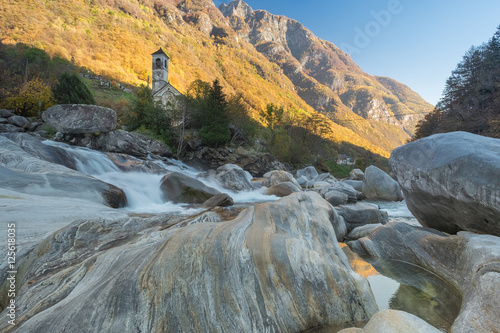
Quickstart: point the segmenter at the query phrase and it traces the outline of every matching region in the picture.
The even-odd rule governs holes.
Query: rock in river
[[[435,230],[411,226],[405,223],[398,223],[392,222],[375,230],[368,236],[347,244],[358,254],[394,262],[407,262],[413,266],[417,266],[433,273],[446,281],[459,291],[462,296],[462,305],[459,313],[451,328],[453,333],[483,333],[498,332],[500,327],[500,237],[488,235],[481,235],[468,232],[460,232],[456,235],[449,235]]]
[[[464,132],[451,132],[453,133],[438,134],[409,143],[394,150],[390,159],[390,165],[403,190],[408,208],[422,225],[450,233],[464,230],[500,236],[500,139],[489,138]]]
[[[42,333],[79,332],[91,322],[93,332],[302,332],[313,329],[327,329],[333,332],[354,325],[363,326],[377,310],[373,295],[366,280],[354,272],[336,240],[333,208],[316,193],[294,193],[278,202],[260,204],[244,211],[234,220],[216,223],[211,222],[190,224],[184,227],[171,227],[162,230],[127,219],[110,222],[103,220],[77,222],[53,234],[32,251],[19,265],[17,302],[22,305],[16,312],[17,324],[15,328],[3,321],[0,326],[2,332],[20,331]],[[5,310],[1,315],[6,318]]]

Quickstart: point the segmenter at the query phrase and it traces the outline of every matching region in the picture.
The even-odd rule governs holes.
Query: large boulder
[[[401,189],[398,183],[386,173],[380,169],[374,166],[370,166],[365,170],[365,174],[363,182],[363,189],[362,191],[365,197],[369,200],[400,201],[404,199]]]
[[[361,226],[369,224],[386,224],[388,221],[388,213],[381,210],[377,205],[369,203],[359,203],[352,205],[340,205],[337,209],[340,215],[344,218],[346,225],[347,229],[347,233],[350,233],[354,229]]]
[[[160,187],[164,197],[167,200],[176,203],[196,203],[201,204],[217,194],[221,193],[214,188],[207,186],[200,181],[179,172],[173,172],[166,175],[162,178]]]
[[[280,197],[284,197],[296,192],[301,192],[302,190],[291,182],[283,182],[278,184],[274,185],[267,189],[268,190],[264,193],[267,195],[274,195]]]
[[[301,186],[293,176],[292,174],[286,171],[280,170],[274,170],[264,174],[265,181],[264,179],[263,185],[269,187],[285,182],[289,182],[296,186],[296,187],[301,188]]]
[[[298,179],[303,176],[307,178],[309,180],[315,180],[319,175],[316,169],[312,166],[308,166],[308,167],[298,170],[297,169],[296,175],[297,179]]]
[[[220,167],[215,170],[210,170],[210,171],[200,175],[200,177],[204,178],[209,179],[213,178],[225,188],[235,191],[244,191],[253,190],[254,188],[251,182],[253,178],[251,174],[240,167],[234,164],[227,164]]]
[[[153,154],[161,156],[170,157],[173,155],[168,146],[158,140],[152,139],[145,135],[134,132],[129,132],[122,130],[116,130],[111,132],[98,135],[95,139],[92,138],[81,138],[82,142],[80,145],[90,146],[91,148],[114,153],[123,153],[142,158],[148,157],[148,155]],[[93,139],[94,143],[89,141]],[[88,143],[84,142],[89,139]]]
[[[49,108],[42,114],[42,119],[47,123],[58,131],[65,134],[103,133],[104,132],[109,132],[115,129],[117,118],[116,112],[114,110],[107,108],[93,105],[73,104],[65,104],[61,105],[56,105]]]
[[[462,132],[445,133],[435,135],[409,143],[394,150],[390,159],[390,166],[403,190],[408,208],[423,226],[427,226],[450,233],[455,233],[461,230],[466,230],[481,233],[486,233],[500,236],[500,222],[498,218],[500,214],[500,140]]]
[[[325,200],[329,201],[328,202],[334,206],[338,206],[340,205],[347,204],[347,203],[349,199],[348,195],[346,193],[335,190],[329,190],[324,196]]]
[[[12,116],[8,118],[8,123],[13,125],[19,127],[26,129],[29,127],[30,123],[30,122],[27,118],[20,116]]]
[[[344,181],[340,181],[332,184],[329,183],[321,189],[321,194],[324,196],[329,192],[333,190],[338,191],[344,193],[348,196],[348,201],[352,203],[355,203],[361,197],[361,193],[357,191],[350,185]]]
[[[405,223],[392,222],[375,230],[369,236],[347,243],[354,251],[368,259],[375,262],[380,259],[385,263],[408,263],[407,267],[419,267],[424,271],[430,272],[450,285],[461,294],[462,298],[460,307],[460,299],[456,305],[459,312],[451,327],[450,332],[467,333],[481,333],[498,332],[500,324],[500,237],[477,234],[462,231],[455,235],[446,234],[433,229],[428,229],[411,226]],[[407,277],[401,268],[389,268],[394,277],[407,283],[418,278],[417,273]]]
[[[259,204],[244,211],[235,219],[223,223],[203,222],[191,223],[174,216],[167,224],[162,217],[142,221],[138,218],[85,220],[73,223],[48,237],[23,259],[16,262],[18,268],[16,304],[22,304],[16,311],[16,329],[23,332],[52,333],[88,331],[118,333],[133,331],[154,332],[305,332],[313,328],[336,332],[352,325],[363,326],[378,310],[367,280],[353,271],[344,253],[337,242],[333,224],[337,224],[333,208],[315,192],[293,194],[277,202]],[[4,319],[0,324],[0,331],[13,330]],[[162,228],[154,227],[160,221]],[[7,317],[6,309],[1,315]]]

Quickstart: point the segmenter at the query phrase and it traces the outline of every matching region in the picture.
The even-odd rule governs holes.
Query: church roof
[[[160,46],[159,50],[153,53],[152,54],[152,55],[161,54],[165,55],[168,59],[170,57],[163,51],[161,47]]]

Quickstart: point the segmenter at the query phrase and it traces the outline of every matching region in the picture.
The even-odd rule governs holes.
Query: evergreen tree
[[[217,147],[229,143],[231,134],[229,128],[229,123],[226,98],[218,81],[216,78],[213,83],[208,95],[204,112],[204,122],[200,132],[200,136],[203,144],[212,147]]]
[[[86,86],[80,79],[76,74],[63,73],[58,79],[58,83],[54,86],[53,91],[54,96],[56,100],[59,104],[89,104],[94,105],[96,104],[95,100],[90,91]]]

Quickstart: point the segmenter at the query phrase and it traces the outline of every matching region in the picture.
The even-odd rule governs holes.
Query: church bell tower
[[[152,54],[152,67],[153,71],[152,82],[152,95],[154,96],[158,91],[164,87],[169,83],[168,76],[168,72],[169,58],[165,52],[164,52],[160,46],[160,49]]]

